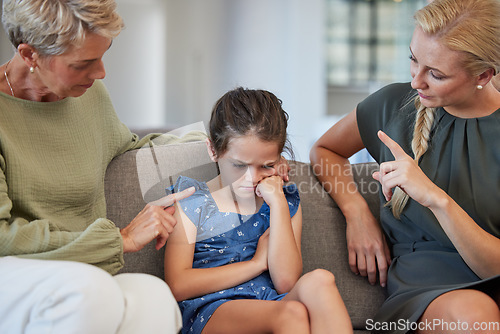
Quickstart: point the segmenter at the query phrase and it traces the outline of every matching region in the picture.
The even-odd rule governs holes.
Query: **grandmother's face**
[[[62,98],[69,97],[77,97],[82,95],[93,85],[94,81],[105,77],[105,70],[102,58],[111,45],[110,39],[97,34],[89,33],[86,37],[83,44],[78,47],[72,47],[62,55],[52,56],[41,58],[37,63],[37,72],[38,78],[47,91],[55,94]]]

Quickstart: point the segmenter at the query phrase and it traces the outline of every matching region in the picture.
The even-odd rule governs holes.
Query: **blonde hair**
[[[462,64],[464,69],[473,76],[478,75],[492,67],[497,75],[500,71],[500,0],[435,0],[415,13],[415,22],[425,33],[438,37],[445,46],[452,50],[462,52],[465,56]],[[428,144],[435,116],[435,108],[427,108],[422,105],[417,95],[413,101],[417,110],[412,141],[412,150],[414,154],[414,158],[417,163],[428,148]],[[401,214],[408,201],[408,195],[397,186],[391,199],[387,204],[392,207],[392,212],[396,219],[400,219]],[[497,77],[492,84],[498,84]]]
[[[41,56],[60,55],[67,51],[69,47],[81,45],[87,33],[96,33],[102,36],[112,39],[118,35],[123,27],[123,22],[116,10],[116,4],[114,0],[3,0],[2,22],[12,44],[17,48],[22,42],[34,47]]]

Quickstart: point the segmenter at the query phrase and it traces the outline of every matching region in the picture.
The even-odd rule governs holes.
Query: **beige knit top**
[[[139,140],[117,117],[107,92],[102,82],[96,81],[92,88],[79,98],[66,98],[57,102],[36,102],[19,99],[0,92],[0,256],[11,255],[39,259],[71,260],[93,264],[113,274],[123,266],[123,250],[122,239],[118,228],[106,218],[106,206],[104,194],[104,177],[107,166],[114,157],[128,150],[141,147],[155,135]]]

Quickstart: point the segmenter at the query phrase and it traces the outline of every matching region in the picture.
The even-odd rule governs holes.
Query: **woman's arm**
[[[481,278],[485,278],[500,274],[500,240],[484,230],[450,197],[424,174],[415,161],[402,150],[400,146],[383,132],[379,132],[379,137],[382,141],[391,151],[395,158],[395,161],[386,162],[380,165],[380,172],[375,173],[374,177],[381,182],[382,189],[387,200],[392,197],[391,189],[398,186],[417,202],[431,210],[454,245],[468,266]]]
[[[437,218],[443,229],[469,267],[481,278],[486,278],[500,274],[500,239],[495,237],[481,228],[460,206],[443,191],[440,188],[436,197],[429,206],[429,208]]]
[[[164,262],[165,266],[165,279],[176,299],[180,301],[208,294],[214,292],[233,287],[259,275],[267,269],[267,256],[266,241],[264,237],[260,239],[256,254],[251,261],[238,262],[214,268],[192,269],[197,231],[195,225],[191,221],[184,213],[176,202],[174,217],[178,222],[169,237],[166,245]]]
[[[310,157],[314,172],[322,184],[324,188],[336,202],[346,218],[347,225],[346,230],[350,267],[354,273],[366,276],[371,284],[376,284],[378,268],[380,284],[385,287],[387,269],[390,259],[390,253],[380,226],[369,209],[368,205],[355,186],[351,168],[348,158],[364,147],[358,128],[356,117],[356,110],[354,110],[329,129],[312,147]]]
[[[72,232],[63,230],[55,223],[49,219],[35,219],[31,220],[20,217],[13,216],[13,201],[9,196],[8,186],[5,173],[6,162],[0,153],[0,256],[13,256],[49,260],[62,260],[83,262],[95,265],[113,274],[119,271],[123,265],[122,241],[118,228],[109,220],[102,218],[96,220],[88,226],[85,230]],[[71,219],[67,219],[70,224]]]

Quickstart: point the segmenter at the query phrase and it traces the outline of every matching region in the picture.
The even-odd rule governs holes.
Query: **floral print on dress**
[[[220,212],[212,197],[206,184],[181,175],[173,188],[176,193],[193,186],[197,189],[195,193],[189,197],[180,201],[185,214],[197,228],[198,233],[196,241],[193,263],[193,268],[207,268],[216,267],[236,262],[247,261],[253,257],[260,237],[269,227],[270,210],[268,205],[264,203],[256,214],[250,215],[242,215],[232,212]],[[182,333],[200,333],[215,310],[226,301],[237,299],[281,300],[286,294],[278,294],[274,288],[268,271],[246,282],[235,287],[179,302],[183,318],[183,326]],[[296,186],[292,184],[283,188],[288,203],[291,217],[297,212],[300,200]]]

